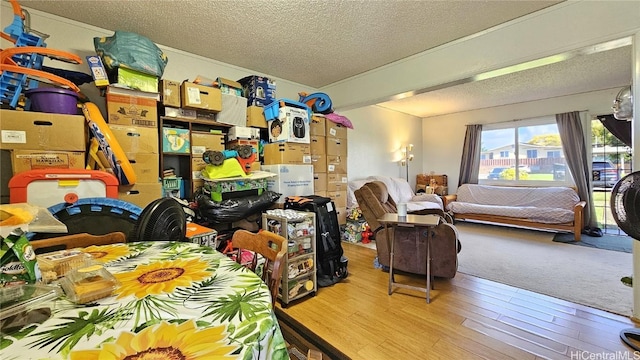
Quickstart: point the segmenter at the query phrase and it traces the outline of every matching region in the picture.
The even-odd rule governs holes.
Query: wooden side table
[[[424,227],[431,228],[437,226],[442,219],[436,215],[415,215],[399,216],[395,213],[387,213],[377,220],[384,225],[388,237],[389,235],[388,227],[395,228],[399,226],[408,227]],[[393,274],[395,233],[391,238],[390,249],[389,284],[388,293],[391,295],[395,287],[402,288],[406,288],[425,292],[426,296],[426,302],[430,304],[431,274],[431,259],[430,248],[431,232],[428,230],[426,240],[427,255],[426,274],[426,288],[399,283],[394,280]],[[419,232],[416,232],[416,242],[419,237]]]

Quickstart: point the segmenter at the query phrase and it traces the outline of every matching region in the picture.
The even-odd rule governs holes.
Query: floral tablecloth
[[[120,285],[113,295],[90,304],[76,305],[63,298],[55,301],[50,318],[41,324],[27,327],[1,336],[0,341],[0,358],[4,360],[17,359],[105,359],[139,359],[289,359],[283,337],[273,311],[269,290],[258,276],[213,249],[189,243],[173,242],[141,242],[88,247],[83,250],[90,253],[118,278]]]

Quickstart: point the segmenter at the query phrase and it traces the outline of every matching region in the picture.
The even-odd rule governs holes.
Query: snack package
[[[107,270],[101,265],[97,264],[71,270],[60,280],[60,284],[66,295],[69,300],[75,303],[84,304],[110,296],[115,289],[119,286],[118,280]]]
[[[37,262],[35,253],[24,233],[20,228],[16,228],[5,238],[0,237],[0,287],[11,285],[34,283],[42,278]]]

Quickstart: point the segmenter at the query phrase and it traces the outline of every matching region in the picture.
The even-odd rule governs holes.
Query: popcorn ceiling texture
[[[390,63],[553,5],[561,1],[493,1],[473,2],[395,1],[308,1],[304,0],[240,1],[77,1],[37,1],[23,0],[19,3],[26,9],[35,9],[106,29],[132,31],[148,37],[155,43],[303,84],[311,87],[318,88]]]

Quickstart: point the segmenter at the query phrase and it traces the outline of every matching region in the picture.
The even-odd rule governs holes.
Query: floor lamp
[[[405,167],[406,179],[408,182],[409,180],[409,162],[413,160],[414,156],[412,153],[413,148],[413,144],[409,144],[402,149],[402,153],[401,166]]]

